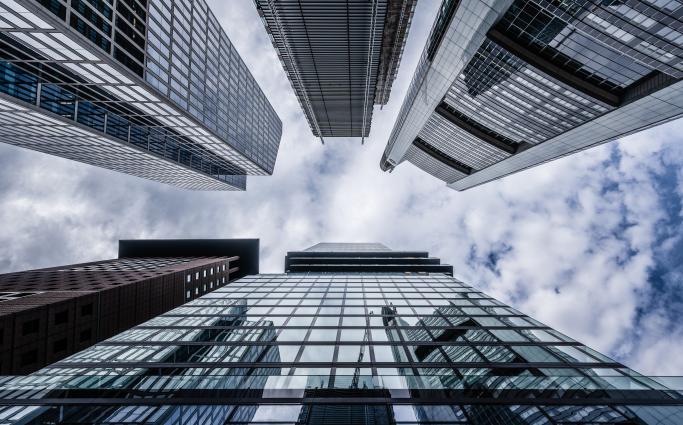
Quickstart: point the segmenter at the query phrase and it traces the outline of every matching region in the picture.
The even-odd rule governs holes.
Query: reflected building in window
[[[10,273],[0,275],[0,375],[14,375],[27,374],[82,350],[192,300],[226,285],[237,278],[258,273],[259,241],[255,239],[233,239],[229,240],[124,240],[119,242],[119,257],[115,259]]]
[[[11,424],[50,423],[242,424],[246,423],[321,424],[455,424],[488,425],[590,424],[675,425],[683,422],[683,386],[678,378],[654,378],[645,376],[494,299],[453,277],[452,267],[422,251],[394,251],[381,244],[323,244],[287,253],[284,274],[251,274],[27,376],[0,380],[0,419]]]
[[[680,20],[683,3],[676,0],[617,1],[585,0],[565,2],[550,2],[542,0],[523,0],[464,2],[444,0],[438,14],[381,161],[381,168],[387,172],[405,160],[445,182],[453,189],[464,190],[575,152],[675,119],[683,114],[683,24]]]
[[[273,171],[282,131],[281,121],[204,0],[191,1],[131,0],[79,0],[67,1],[1,0],[0,5],[0,135],[6,143],[189,189],[202,190],[245,190],[247,175],[270,175]]]
[[[374,105],[385,105],[388,101],[393,83],[399,66],[417,0],[367,0],[331,1],[255,0],[257,8],[314,135],[322,140],[327,137],[369,137]]]

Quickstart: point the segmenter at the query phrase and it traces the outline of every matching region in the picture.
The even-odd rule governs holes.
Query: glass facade
[[[223,141],[236,149],[263,171],[253,170],[255,174],[271,174],[274,168],[282,131],[282,124],[276,113],[226,34],[204,0],[186,1],[150,0],[147,39],[147,62],[144,79],[162,94],[167,96],[179,107],[188,112]]]
[[[204,1],[170,3],[134,0],[60,1],[3,0],[0,4],[0,91],[2,98],[18,110],[28,110],[39,119],[27,123],[0,116],[0,131],[7,143],[29,148],[191,189],[245,190],[247,176],[272,174],[281,135],[281,122]],[[60,136],[76,136],[77,143],[65,143]],[[52,126],[53,121],[64,128]]]
[[[419,272],[307,272],[247,276],[28,376],[0,380],[0,418],[6,423],[75,423],[222,424],[255,423],[307,424],[330,423],[390,424],[419,423],[495,425],[522,424],[680,424],[683,420],[683,396],[679,381],[671,379],[668,385],[640,374],[446,274]],[[326,253],[352,264],[373,254],[391,252],[343,249]],[[397,253],[393,261],[397,264],[419,253]]]
[[[414,91],[410,91],[384,154],[381,168],[389,169],[405,159],[448,183],[453,188],[462,190],[538,164],[680,116],[683,112],[680,80],[683,75],[683,28],[679,22],[683,3],[676,1],[612,1],[584,0],[558,3],[544,0],[514,0],[506,6],[499,2],[483,2],[475,7],[445,0],[413,82]],[[434,155],[429,158],[413,146],[418,139],[441,152],[445,160]],[[465,26],[471,13],[477,16],[469,30]],[[413,104],[425,97],[430,100],[419,106]],[[453,160],[462,163],[466,170],[452,165]],[[432,72],[444,69],[444,73],[438,77]],[[419,90],[432,92],[420,97]]]

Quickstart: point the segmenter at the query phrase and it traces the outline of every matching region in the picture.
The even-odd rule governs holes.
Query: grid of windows
[[[544,362],[553,367],[572,367],[578,364],[595,368],[622,368],[622,366],[507,306],[449,277],[359,276],[291,275],[264,275],[242,278],[224,290],[214,292],[197,301],[176,309],[142,325],[137,329],[155,329],[153,341],[192,342],[197,331],[191,327],[219,314],[222,320],[231,317],[237,323],[225,326],[236,330],[256,328],[272,330],[278,342],[291,347],[281,349],[281,361],[290,365],[306,357],[306,346],[314,344],[332,345],[334,349],[327,350],[327,357],[321,356],[301,363],[356,363],[359,348],[339,354],[339,346],[364,342],[369,345],[365,363],[410,363],[415,367],[424,367],[424,363],[455,362],[453,358],[429,359],[419,354],[420,349],[434,343],[445,330],[458,326],[477,327],[453,338],[451,342],[437,345],[459,347],[458,355],[477,363],[496,360],[487,356],[489,346],[497,347],[495,355],[513,358],[512,352],[520,352],[517,362],[524,363]],[[375,353],[375,343],[401,347],[401,356],[395,356],[380,349],[383,354]],[[150,340],[123,333],[116,339],[137,345]],[[123,356],[128,362],[148,361],[153,350],[141,356]],[[85,357],[73,356],[68,362],[80,363],[91,354],[83,353]],[[130,352],[123,343],[110,352]],[[525,350],[531,343],[536,348]],[[329,331],[312,333],[315,329]],[[218,362],[231,361],[221,357]],[[165,332],[162,328],[174,328]]]
[[[186,257],[180,257],[176,258],[170,257],[146,257],[144,258],[129,258],[119,259],[69,268],[59,269],[65,271],[142,271],[153,270],[175,266],[190,262],[200,258]]]
[[[614,91],[631,85],[655,70],[680,78],[683,74],[683,38],[679,37],[683,29],[683,24],[678,19],[683,2],[639,1],[610,2],[588,1],[555,4],[542,0],[516,0],[501,20],[499,26],[516,39],[533,49],[540,51],[545,56],[599,86]]]
[[[15,292],[29,295],[43,291],[87,291],[101,289],[172,274],[184,270],[189,270],[185,282],[188,288],[200,288],[204,285],[224,283],[229,274],[237,271],[238,267],[227,268],[228,258],[210,257],[186,257],[182,258],[166,257],[148,257],[144,258],[129,258],[108,260],[77,265],[69,267],[56,267],[18,272],[0,275],[0,292],[8,293]],[[203,269],[208,272],[212,268],[216,273],[209,275],[210,279],[200,279],[200,273]],[[197,275],[194,279],[190,278],[193,273]]]
[[[374,103],[385,104],[388,100],[391,87],[400,60],[416,2],[411,0],[352,0],[344,2],[305,2],[290,0],[256,0],[256,4],[273,44],[276,49],[314,135],[320,137],[365,137],[369,135]]]
[[[683,27],[680,19],[683,3],[678,1],[609,1],[589,0],[569,2],[555,2],[544,0],[515,0],[504,8],[500,2],[486,1],[474,5],[445,1],[439,16],[384,154],[381,165],[386,170],[407,159],[426,171],[447,181],[452,188],[463,190],[567,154],[590,147],[680,116],[683,112],[680,102],[683,85]],[[424,160],[409,146],[417,137],[472,169],[453,180],[448,166]],[[455,119],[447,120],[438,112],[442,104],[450,109]],[[512,142],[513,150],[497,144],[495,139]],[[449,28],[445,28],[448,16],[452,16]]]
[[[474,169],[482,169],[493,163],[504,159],[510,156],[510,154],[486,143],[459,127],[455,125],[439,114],[433,114],[420,133],[419,138],[429,143],[453,158],[458,158],[459,161]],[[447,182],[455,181],[458,177]]]
[[[160,92],[168,97],[177,105],[188,112],[220,138],[236,148],[268,174],[273,171],[282,131],[282,124],[274,110],[204,0],[190,2],[178,0],[171,1],[151,0],[149,6],[146,80]]]
[[[145,42],[146,0],[41,0],[40,4],[82,35],[102,51],[114,57],[119,62],[142,78],[145,60],[144,46]],[[13,2],[3,2],[11,6]]]
[[[405,158],[412,163],[431,175],[448,183],[454,182],[466,176],[466,174],[454,168],[447,165],[443,162],[430,155],[423,150],[418,148],[412,144],[406,153]]]
[[[155,58],[131,52],[152,47],[152,43],[146,43],[146,35],[154,32],[147,26],[147,5],[134,0],[73,1],[66,5],[57,0],[39,3],[67,21],[81,22],[76,29],[85,39],[55,20],[52,15],[42,16],[41,5],[27,0],[3,0],[0,4],[0,91],[14,99],[23,100],[22,108],[33,106],[77,124],[76,128],[87,131],[87,140],[104,148],[90,150],[83,147],[72,149],[55,139],[55,146],[50,145],[51,135],[41,138],[29,129],[14,130],[15,122],[7,120],[6,138],[10,143],[100,166],[192,189],[245,189],[247,174],[263,175],[272,173],[281,133],[281,122],[204,3],[194,2],[196,11],[203,10],[203,23],[197,20],[195,34],[211,22],[216,36],[204,51],[230,50],[233,62],[220,61],[214,56],[198,65],[196,59],[190,63],[191,78],[184,78],[175,94],[154,84],[153,71],[146,71],[146,63],[153,67]],[[90,30],[101,35],[101,31],[113,33],[115,42],[110,53],[127,64],[142,66],[144,70],[133,75],[88,44]],[[207,104],[213,101],[213,119],[195,112],[211,108],[188,109],[188,91]],[[222,89],[229,80],[228,72],[218,71],[219,62],[227,70],[239,69],[233,78],[250,90],[228,92]],[[224,120],[237,119],[238,131],[230,135],[216,124],[216,115]],[[240,108],[216,109],[228,100]],[[200,51],[199,41],[192,41],[193,57]],[[191,90],[188,80],[202,87],[201,91]],[[131,151],[131,156],[118,157],[116,151]],[[139,77],[148,76],[148,85]],[[114,27],[102,26],[109,21]],[[179,9],[179,17],[187,10]],[[144,157],[145,161],[136,161],[137,157]]]
[[[338,274],[294,273],[248,276],[30,375],[1,384],[5,404],[15,396],[35,400],[66,396],[58,390],[69,388],[69,398],[88,393],[89,404],[70,403],[57,408],[54,401],[21,410],[0,410],[0,414],[29,415],[45,420],[110,423],[134,410],[150,423],[188,423],[201,417],[203,423],[320,423],[318,418],[337,412],[339,420],[357,423],[433,423],[503,424],[628,423],[649,423],[649,417],[666,418],[661,424],[675,424],[682,414],[681,395],[558,332],[454,278],[439,274]],[[150,406],[143,397],[167,397],[173,393],[173,404]],[[97,398],[126,399],[125,406],[99,404]],[[139,401],[130,406],[133,393]],[[324,402],[325,397],[334,397],[336,401]]]
[[[243,190],[246,186],[246,175],[207,174],[212,170],[210,163],[206,174],[183,164],[173,162],[167,155],[163,161],[159,155],[165,153],[164,142],[160,148],[160,154],[142,150],[132,145],[115,143],[110,139],[58,117],[48,115],[28,106],[21,106],[8,99],[0,98],[0,135],[5,143],[58,156],[184,188],[198,190]],[[111,125],[108,134],[113,132]],[[203,162],[199,161],[200,167]]]
[[[444,99],[448,104],[487,127],[502,135],[518,142],[540,143],[585,122],[614,108],[575,91],[567,85],[560,82],[523,62],[492,41],[486,40],[458,79],[454,82]]]

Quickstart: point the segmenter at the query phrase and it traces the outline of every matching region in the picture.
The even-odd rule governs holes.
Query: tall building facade
[[[683,114],[683,24],[680,19],[683,3],[678,1],[620,1],[582,0],[563,2],[540,0],[489,0],[470,2],[444,0],[440,9],[380,164],[386,172],[406,160],[445,182],[453,189],[464,190],[575,152],[675,119]]]
[[[396,75],[417,0],[362,0],[334,1],[254,0],[259,12],[314,135],[323,139],[327,137],[365,137],[369,135],[373,110],[373,105],[385,105],[388,101],[392,84]]]
[[[452,268],[420,251],[393,251],[380,244],[321,244],[311,249],[287,253],[287,273],[249,275],[30,375],[0,381],[0,419],[10,424],[45,423],[248,424],[469,424],[473,425],[572,424],[673,425],[683,423],[683,388],[643,376],[452,277]]]
[[[0,0],[0,137],[7,143],[189,189],[208,190],[245,190],[247,175],[268,175],[273,172],[282,130],[281,121],[204,0],[189,1],[175,0]]]
[[[258,272],[259,240],[153,240],[119,241],[119,259],[47,268],[0,275],[0,375],[12,375],[27,374],[82,350],[132,327],[215,290],[240,277]]]

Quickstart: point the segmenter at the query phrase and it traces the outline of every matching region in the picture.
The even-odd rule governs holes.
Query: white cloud
[[[641,317],[639,311],[653,296],[648,280],[651,267],[669,252],[656,244],[666,215],[657,175],[668,165],[683,163],[683,146],[679,141],[683,124],[675,122],[615,143],[574,155],[465,192],[453,192],[441,182],[405,163],[390,174],[381,172],[378,163],[431,24],[438,2],[420,2],[390,104],[374,113],[371,136],[363,146],[359,140],[328,140],[324,147],[312,136],[252,2],[212,2],[212,7],[284,122],[284,133],[273,177],[250,177],[246,193],[206,193],[185,191],[33,152],[0,145],[3,165],[0,169],[0,217],[4,231],[0,236],[0,267],[6,271],[114,257],[119,238],[226,237],[261,237],[261,271],[281,272],[285,252],[325,240],[380,241],[396,249],[424,249],[454,265],[458,277],[580,341],[611,354],[648,373],[681,373],[683,361],[677,359],[683,328],[666,317],[670,307],[664,299]],[[679,171],[675,195],[683,193]]]

